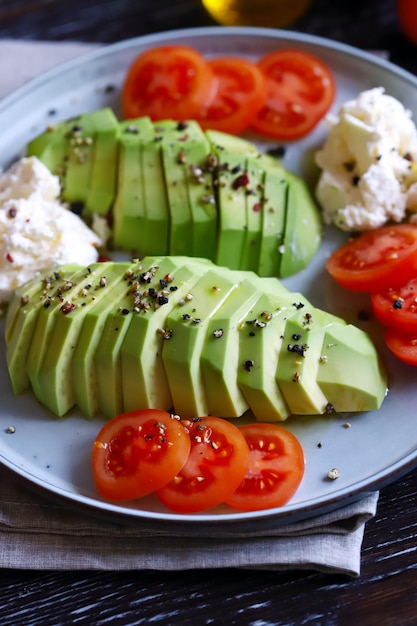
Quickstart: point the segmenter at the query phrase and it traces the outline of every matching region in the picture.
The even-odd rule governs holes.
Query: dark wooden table
[[[377,515],[366,527],[363,548],[361,577],[355,580],[312,572],[207,571],[163,572],[48,572],[0,570],[0,622],[2,626],[37,625],[42,626],[110,624],[153,624],[192,626],[206,625],[273,626],[315,624],[320,626],[349,625],[368,626],[372,624],[399,626],[417,625],[417,470],[382,490]],[[196,0],[0,0],[0,38],[112,42],[152,32],[214,24]],[[343,4],[329,0],[313,0],[312,10],[293,26],[295,30],[340,40],[361,48],[387,50],[393,62],[417,74],[417,48],[405,40],[398,26],[394,0],[351,0]]]

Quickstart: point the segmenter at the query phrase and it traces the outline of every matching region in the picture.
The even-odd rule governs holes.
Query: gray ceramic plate
[[[417,436],[415,370],[394,361],[384,350],[381,330],[374,322],[362,322],[362,327],[371,333],[382,351],[390,373],[390,392],[380,411],[356,415],[291,418],[285,425],[298,436],[305,450],[306,472],[301,487],[291,502],[282,508],[260,512],[239,514],[222,507],[199,515],[179,516],[166,511],[151,497],[126,506],[110,504],[98,498],[94,488],[89,465],[91,444],[101,425],[100,421],[88,421],[76,413],[62,420],[56,420],[36,402],[30,393],[17,398],[12,396],[6,371],[3,343],[0,348],[0,461],[34,486],[75,505],[80,505],[101,515],[124,518],[134,523],[151,520],[156,524],[189,524],[190,531],[201,532],[202,525],[231,525],[238,530],[245,526],[275,525],[311,516],[356,499],[364,492],[378,489],[415,466],[417,458]],[[194,46],[206,55],[239,54],[255,58],[280,47],[294,47],[317,54],[332,68],[337,81],[338,93],[334,108],[364,89],[381,86],[411,109],[417,120],[417,78],[370,54],[326,40],[280,31],[244,28],[206,28],[153,35],[103,48],[67,64],[33,81],[0,103],[1,165],[7,165],[21,154],[28,140],[42,131],[49,122],[110,104],[118,112],[119,90],[128,65],[139,52],[151,46],[179,42]],[[329,231],[320,251],[308,269],[285,282],[290,289],[303,292],[315,304],[358,324],[358,312],[369,307],[367,298],[344,294],[326,275],[323,266],[328,253],[341,241],[340,235]],[[325,138],[325,129],[321,125],[306,139],[288,146],[283,164],[313,181],[312,152]],[[327,479],[327,471],[334,467],[340,468],[341,476],[336,482]],[[6,433],[8,426],[16,427],[13,435]],[[348,420],[351,428],[343,427]]]

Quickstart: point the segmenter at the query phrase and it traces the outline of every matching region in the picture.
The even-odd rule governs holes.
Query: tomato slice
[[[219,57],[208,62],[213,72],[217,81],[213,99],[204,106],[198,118],[200,125],[205,129],[213,129],[233,134],[240,134],[248,127],[251,120],[258,112],[265,101],[267,92],[267,86],[266,79],[257,65],[251,61],[236,57]]]
[[[329,67],[314,55],[297,50],[284,49],[272,52],[263,57],[258,63],[260,68],[267,78],[268,88],[268,95],[264,105],[251,123],[251,127],[256,131],[264,135],[283,140],[293,140],[304,136],[309,133],[327,112],[333,102],[336,90],[334,77]]]
[[[391,226],[385,226],[371,231],[367,231],[355,238],[351,239],[334,252],[327,261],[326,268],[330,274],[338,283],[347,288],[367,292],[378,292],[386,289],[399,287],[417,274],[417,226],[409,224],[399,224]]]
[[[191,450],[186,463],[173,480],[157,491],[157,496],[166,507],[173,511],[181,513],[194,513],[209,509],[221,503],[233,493],[242,480],[249,466],[249,449],[244,436],[236,426],[224,419],[213,417],[204,417],[191,420],[183,420],[183,425],[189,433],[191,441]]]
[[[243,426],[239,429],[244,436],[250,448],[250,460],[248,472],[239,486],[230,498],[225,501],[231,507],[241,511],[251,511],[281,506],[290,500],[300,485],[304,472],[304,454],[301,444],[293,434],[284,428],[272,423],[252,423]]]
[[[417,333],[417,276],[398,288],[390,288],[381,292],[372,294],[371,299],[373,310],[376,317],[383,325],[396,329],[401,332],[410,333]]]
[[[385,333],[385,341],[387,346],[396,357],[405,363],[413,366],[417,366],[417,333],[403,333],[392,328],[388,328]]]
[[[187,460],[190,448],[190,437],[178,419],[166,412],[156,409],[148,409],[121,414],[107,422],[99,432],[93,445],[92,458],[93,475],[97,490],[103,497],[112,500],[129,500],[139,498],[161,487],[175,476]]]
[[[202,56],[195,50],[186,46],[163,46],[148,50],[137,57],[129,68],[122,90],[122,110],[125,118],[133,118],[143,116],[148,116],[153,120],[158,120],[170,118],[177,120],[196,118],[204,104],[211,99],[215,83],[212,70]]]

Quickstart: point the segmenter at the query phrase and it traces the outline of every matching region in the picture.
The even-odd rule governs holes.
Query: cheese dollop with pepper
[[[34,157],[25,157],[16,162],[7,170],[0,174],[0,303],[8,302],[14,290],[35,276],[37,272],[54,265],[72,262],[87,264],[97,261],[98,255],[97,247],[101,244],[100,238],[76,215],[59,202],[60,186],[58,178],[52,175],[45,165]]]
[[[345,231],[360,231],[374,229],[390,221],[401,222],[408,218],[408,212],[417,212],[417,130],[410,113],[396,98],[386,94],[381,86],[360,93],[356,98],[342,105],[337,115],[328,116],[329,132],[325,145],[315,153],[315,162],[322,169],[316,189],[316,197],[322,208],[325,223],[332,224]]]

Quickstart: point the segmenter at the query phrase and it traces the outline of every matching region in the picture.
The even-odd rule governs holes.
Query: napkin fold
[[[276,526],[271,518],[271,527],[244,532],[205,525],[203,534],[188,536],[186,527],[181,531],[152,526],[151,522],[125,526],[117,522],[101,520],[81,509],[76,509],[38,494],[31,490],[25,482],[14,477],[7,468],[0,466],[0,568],[70,570],[174,570],[208,568],[305,569],[359,576],[362,543],[365,523],[376,514],[378,493],[367,493],[355,502],[331,512],[303,521]],[[59,43],[0,40],[0,58],[4,61],[0,68],[0,99],[32,78],[56,65],[94,48],[97,44],[70,42]]]
[[[331,512],[303,521],[282,525],[265,528],[241,532],[239,526],[227,528],[205,523],[200,534],[188,534],[186,526],[181,530],[152,525],[152,520],[128,525],[93,517],[81,509],[76,509],[54,501],[30,490],[4,468],[0,468],[0,568],[48,570],[178,570],[208,568],[249,568],[271,570],[300,569],[343,574],[353,577],[359,576],[361,547],[365,522],[376,514],[378,493],[367,493],[355,502]]]

